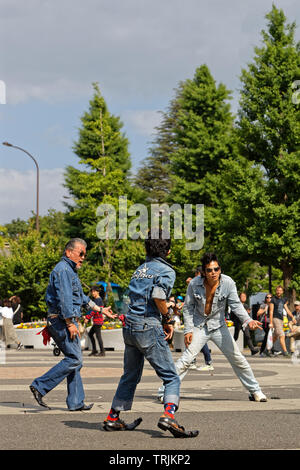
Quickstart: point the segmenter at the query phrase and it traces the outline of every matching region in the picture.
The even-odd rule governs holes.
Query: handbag
[[[271,350],[273,346],[273,333],[274,329],[272,328],[270,328],[268,333],[266,345],[267,350]]]

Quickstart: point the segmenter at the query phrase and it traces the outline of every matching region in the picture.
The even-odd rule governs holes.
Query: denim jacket
[[[176,277],[175,272],[168,262],[161,258],[149,258],[147,257],[145,262],[136,269],[132,276],[129,286],[129,295],[130,301],[126,318],[132,315],[147,316],[153,316],[160,319],[161,315],[153,299],[155,298],[162,299],[166,299],[170,296]]]
[[[206,293],[204,283],[204,278],[197,276],[189,283],[183,309],[184,323],[184,334],[192,332],[194,326],[200,327],[207,326],[208,331],[217,329],[226,324],[225,319],[225,312],[227,304],[245,327],[248,323],[252,320],[243,306],[238,296],[235,283],[228,275],[221,274],[219,285],[215,292],[211,312],[208,316],[205,313]]]
[[[46,291],[45,300],[47,304],[49,314],[58,314],[63,319],[81,316],[81,306],[89,302],[90,298],[83,293],[82,287],[76,269],[76,263],[75,263],[64,255],[58,264],[54,268],[50,275],[49,283]]]

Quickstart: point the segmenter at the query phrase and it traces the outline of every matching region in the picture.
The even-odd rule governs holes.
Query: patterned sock
[[[119,417],[120,411],[117,411],[112,408],[111,409],[106,419],[110,421],[116,421]]]
[[[175,404],[173,403],[166,403],[164,406],[164,413],[169,417],[173,419],[174,419],[174,415],[177,408]]]

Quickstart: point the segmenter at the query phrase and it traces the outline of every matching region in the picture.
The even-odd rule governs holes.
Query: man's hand
[[[169,324],[164,324],[163,327],[165,335],[165,340],[167,340],[171,339],[174,331],[174,329],[173,325]]]
[[[262,330],[263,328],[259,325],[262,325],[262,323],[256,320],[253,320],[249,322],[247,326],[248,326],[250,330],[254,330],[258,329]]]
[[[75,324],[71,323],[70,323],[66,325],[70,335],[70,339],[73,341],[76,337],[78,335],[80,339],[80,334],[78,329],[77,328]]]
[[[112,319],[114,319],[118,316],[117,314],[113,314],[111,307],[111,306],[107,307],[103,307],[102,312],[103,314]]]
[[[193,338],[193,333],[188,333],[184,335],[184,342],[187,349],[188,347],[191,343]]]

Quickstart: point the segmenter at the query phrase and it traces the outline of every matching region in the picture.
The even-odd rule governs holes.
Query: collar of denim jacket
[[[76,270],[76,263],[66,256],[64,254],[62,257],[62,260],[66,261],[71,267],[75,272]]]
[[[167,265],[169,267],[173,269],[170,263],[168,262],[164,259],[160,257],[148,257],[147,255],[146,260],[146,262],[153,261],[157,261]]]

